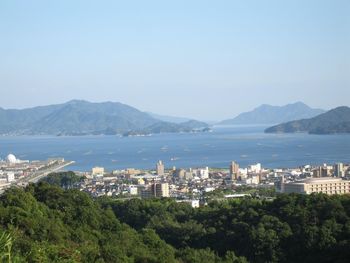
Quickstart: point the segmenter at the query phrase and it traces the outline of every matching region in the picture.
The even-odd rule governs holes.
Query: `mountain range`
[[[286,133],[303,132],[307,132],[311,134],[323,134],[346,133],[350,133],[350,108],[346,106],[342,106],[333,109],[317,116],[312,118],[293,121],[284,123],[270,127],[265,130],[266,133]]]
[[[230,125],[253,124],[276,124],[290,121],[299,119],[310,118],[326,112],[321,109],[314,109],[301,102],[297,102],[292,104],[288,104],[284,106],[273,106],[264,104],[256,108],[251,111],[242,113],[236,117],[232,119],[224,120],[217,124],[221,125]]]
[[[193,120],[180,123],[173,123],[160,120],[155,118],[148,114],[130,106],[121,103],[115,102],[92,103],[87,101],[77,100],[73,100],[66,103],[61,104],[37,107],[19,110],[15,109],[4,109],[0,108],[0,134],[21,135],[37,135],[41,134],[52,135],[69,135],[106,134],[110,135],[114,134],[127,135],[143,135],[152,133],[171,132],[183,132],[206,131],[209,126],[205,123]]]
[[[144,112],[122,103],[114,102],[93,103],[81,100],[73,100],[66,103],[23,109],[0,109],[0,135],[87,135],[91,134],[122,135],[126,136],[147,135],[157,133],[168,133],[191,132],[209,131],[210,129],[207,123],[189,119]],[[327,112],[320,109],[313,109],[300,102],[283,106],[262,105],[252,111],[243,113],[233,119],[220,122],[220,124],[269,124],[282,123],[264,130],[268,133],[283,132],[305,132],[321,134],[338,133],[350,133],[350,108],[345,106],[336,108]]]

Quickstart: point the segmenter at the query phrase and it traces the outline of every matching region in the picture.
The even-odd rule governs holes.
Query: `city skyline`
[[[281,105],[301,101],[314,108],[330,109],[340,105],[348,105],[350,78],[350,34],[349,1],[271,1],[267,4],[259,1],[240,2],[236,1],[221,1],[217,3],[202,1],[181,1],[171,2],[153,1],[145,3],[140,1],[129,3],[114,1],[106,1],[95,3],[82,1],[51,3],[44,1],[29,2],[23,1],[4,1],[0,3],[0,32],[4,41],[0,41],[0,83],[1,89],[0,108],[22,108],[66,102],[72,99],[82,99],[95,102],[116,101],[130,105],[142,110],[161,114],[209,120],[219,120],[233,117],[242,112],[248,111],[262,104]]]

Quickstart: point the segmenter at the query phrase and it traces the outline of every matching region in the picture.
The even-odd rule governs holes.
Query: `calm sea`
[[[4,158],[10,153],[16,154],[17,158],[29,160],[41,160],[54,157],[63,157],[68,160],[73,160],[77,162],[68,169],[84,171],[90,170],[94,166],[102,166],[109,170],[128,168],[142,168],[146,169],[153,168],[158,160],[162,160],[167,167],[199,167],[203,166],[216,167],[227,167],[232,159],[236,161],[243,167],[260,161],[264,167],[272,168],[287,167],[295,167],[305,164],[316,164],[342,162],[350,162],[350,135],[319,135],[297,134],[263,134],[264,126],[247,127],[247,126],[215,127],[211,133],[189,134],[161,134],[148,137],[85,136],[75,137],[24,136],[20,137],[0,137],[0,158]]]

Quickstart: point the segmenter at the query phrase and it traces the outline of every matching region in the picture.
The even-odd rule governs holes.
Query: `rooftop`
[[[305,184],[325,183],[334,183],[344,181],[340,178],[332,177],[322,177],[320,178],[309,178],[299,181],[294,182],[294,183]]]

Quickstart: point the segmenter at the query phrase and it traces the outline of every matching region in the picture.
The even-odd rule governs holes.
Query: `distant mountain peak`
[[[69,101],[65,103],[62,104],[68,105],[85,104],[93,103],[85,100],[82,100],[74,99]]]
[[[292,105],[301,105],[303,106],[310,107],[303,102],[299,101],[298,101],[294,103],[289,104]]]
[[[268,104],[262,104],[256,108],[254,109],[263,108],[282,108],[286,107],[301,106],[309,108],[312,108],[308,106],[308,105],[303,102],[299,101],[293,103],[289,103],[285,105],[279,106]]]
[[[304,118],[308,118],[316,116],[326,111],[319,109],[313,109],[309,107],[309,106],[302,102],[298,101],[298,102],[293,103],[282,106],[274,106],[267,104],[263,104],[249,112],[245,112],[240,114],[235,118],[222,121],[220,124],[224,125],[241,124],[272,124],[284,122]]]

